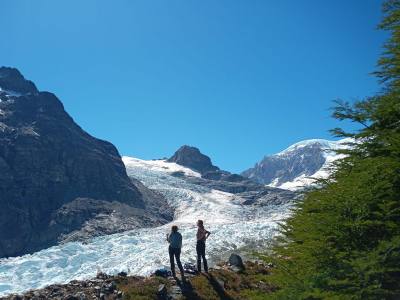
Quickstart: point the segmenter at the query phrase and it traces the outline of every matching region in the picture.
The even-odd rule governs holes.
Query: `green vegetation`
[[[180,295],[175,295],[176,299],[189,300],[218,300],[223,299],[227,300],[232,299],[238,300],[257,299],[263,299],[264,296],[275,289],[272,285],[268,283],[269,269],[262,264],[247,262],[245,271],[235,272],[226,268],[214,269],[207,275],[203,275],[189,276],[186,283],[177,282],[171,278],[167,279],[158,277],[143,278],[139,277],[132,277],[120,278],[117,283],[118,289],[124,292],[123,299],[144,299],[157,299],[157,293],[159,285],[164,283],[170,295],[174,289],[180,290]]]
[[[208,281],[212,283],[217,280],[224,283],[224,297],[214,299],[238,299],[242,300],[253,299],[262,299],[263,296],[270,293],[276,289],[268,282],[269,272],[269,268],[261,264],[250,262],[246,262],[246,269],[240,272],[234,272],[224,269],[213,270],[210,274],[212,279]],[[206,300],[210,298],[202,298]]]
[[[123,300],[143,300],[158,299],[157,294],[158,289],[160,284],[164,284],[169,287],[169,282],[167,279],[160,277],[152,277],[144,279],[140,277],[134,278],[136,277],[128,277],[119,280],[118,285],[119,290],[123,291],[124,295]]]
[[[379,27],[390,32],[390,37],[385,46],[385,50],[378,63],[378,70],[375,74],[382,82],[382,92],[375,96],[350,104],[346,102],[338,102],[332,116],[340,120],[349,120],[360,124],[361,130],[349,134],[338,127],[332,131],[337,136],[355,138],[352,150],[342,151],[348,156],[336,164],[334,174],[327,180],[321,181],[322,188],[305,193],[304,201],[298,203],[293,215],[282,227],[283,234],[274,250],[274,254],[268,257],[276,266],[268,280],[280,289],[267,297],[279,299],[400,299],[400,294],[400,0],[391,0],[383,5],[384,18]],[[262,299],[252,296],[248,299]]]

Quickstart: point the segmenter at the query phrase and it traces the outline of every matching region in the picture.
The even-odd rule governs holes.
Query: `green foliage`
[[[354,138],[352,150],[341,151],[348,156],[336,163],[333,175],[327,180],[321,181],[323,187],[306,193],[304,200],[298,203],[293,215],[282,228],[282,235],[279,239],[273,255],[269,257],[277,266],[269,280],[281,288],[271,296],[276,299],[400,299],[400,293],[400,0],[393,0],[385,2],[383,9],[385,16],[379,28],[390,32],[391,36],[385,46],[385,50],[378,64],[379,68],[376,74],[382,81],[383,91],[376,96],[351,104],[344,102],[337,102],[332,116],[340,120],[349,120],[360,124],[361,129],[353,133],[348,133],[338,127],[332,131],[335,135]]]

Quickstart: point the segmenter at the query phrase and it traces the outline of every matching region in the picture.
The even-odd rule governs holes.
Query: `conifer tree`
[[[279,299],[400,299],[400,0],[389,0],[383,6],[384,18],[378,28],[390,32],[390,37],[384,46],[384,52],[378,62],[378,69],[375,73],[382,85],[382,90],[379,94],[351,104],[347,102],[337,102],[332,116],[340,120],[349,120],[360,124],[360,130],[350,133],[338,128],[332,130],[333,134],[340,137],[351,137],[353,142],[351,149],[342,151],[347,157],[335,163],[333,174],[326,180],[320,181],[321,187],[305,194],[304,199],[298,203],[291,218],[282,227],[282,233],[271,257],[276,266],[270,279],[280,288],[272,297]]]

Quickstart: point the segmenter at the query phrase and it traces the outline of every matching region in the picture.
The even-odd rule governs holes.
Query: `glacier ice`
[[[171,165],[164,161],[145,161],[128,157],[122,157],[129,175],[138,179],[148,187],[156,190],[164,195],[175,210],[175,214],[173,223],[178,225],[183,236],[182,261],[187,262],[195,262],[195,238],[196,228],[195,223],[197,219],[204,219],[206,226],[212,233],[207,243],[207,254],[211,262],[217,260],[224,253],[249,245],[261,245],[267,243],[277,232],[277,222],[288,216],[290,204],[282,205],[273,205],[261,208],[241,205],[235,195],[188,183],[184,179],[172,176],[172,172],[179,171],[189,176],[198,176],[195,172],[175,164]],[[55,283],[65,283],[75,279],[87,279],[95,276],[99,270],[112,274],[122,271],[138,275],[148,275],[156,269],[168,265],[167,243],[164,237],[170,229],[171,223],[155,228],[144,228],[96,238],[87,243],[73,242],[55,246],[35,253],[18,257],[0,259],[0,297],[12,293],[20,293],[32,289],[40,288]]]

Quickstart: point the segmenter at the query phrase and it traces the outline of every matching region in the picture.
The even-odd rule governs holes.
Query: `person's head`
[[[205,227],[204,226],[203,220],[198,220],[197,222],[197,226],[203,228],[201,227]]]
[[[175,225],[174,224],[171,228],[172,233],[173,232],[177,232],[178,231],[178,227]]]

